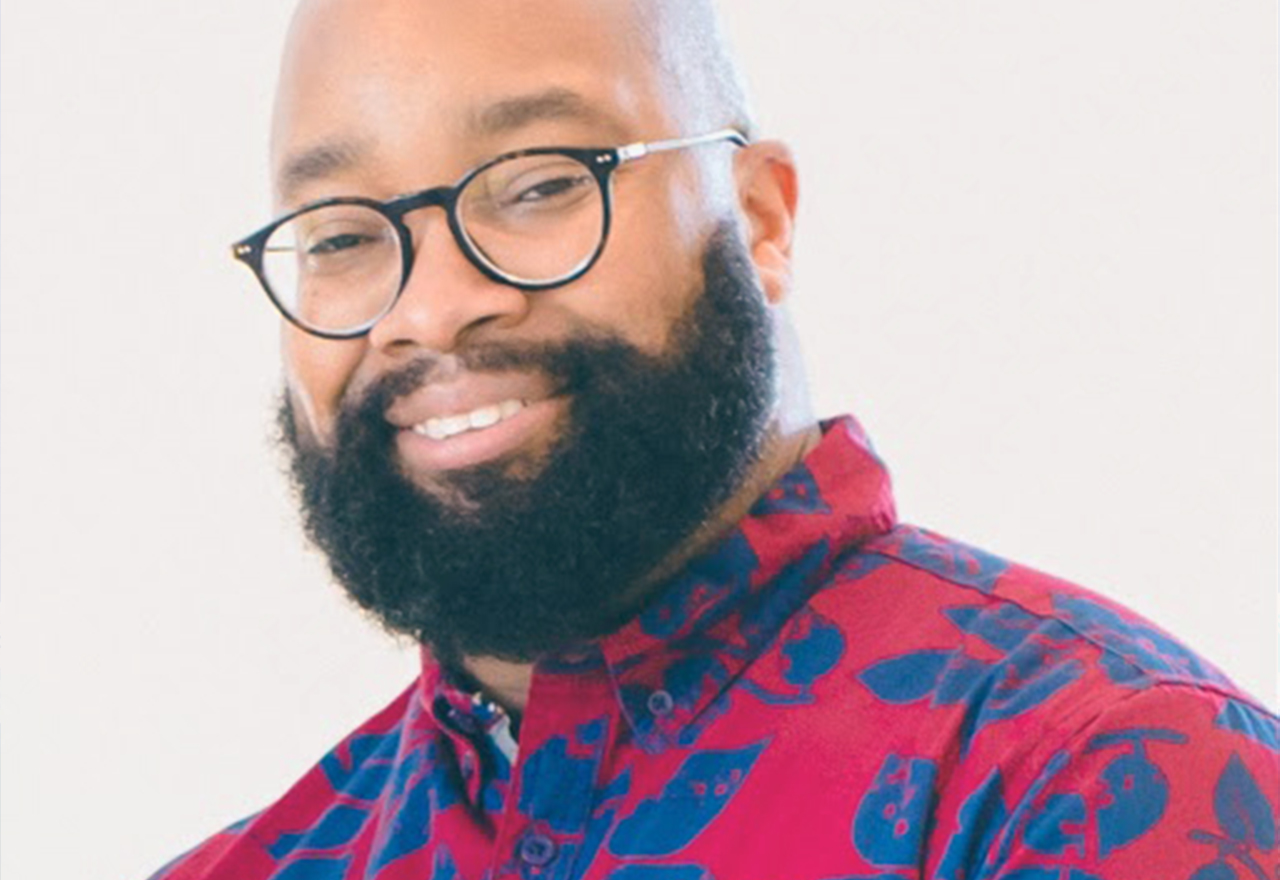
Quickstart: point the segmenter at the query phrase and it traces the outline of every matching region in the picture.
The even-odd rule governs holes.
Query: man
[[[353,733],[278,801],[162,869],[161,878],[789,878],[1269,878],[1280,876],[1276,830],[1280,783],[1280,723],[1203,662],[1144,621],[1090,593],[896,521],[886,473],[854,420],[813,421],[781,308],[788,294],[797,173],[785,146],[758,139],[709,5],[691,0],[474,0],[309,0],[296,15],[281,77],[272,150],[279,218],[235,246],[283,314],[288,389],[280,417],[309,532],[350,594],[387,626],[423,643],[422,676],[400,698]]]

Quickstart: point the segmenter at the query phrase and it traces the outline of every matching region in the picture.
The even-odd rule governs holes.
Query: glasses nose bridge
[[[398,223],[404,224],[404,219],[407,214],[429,207],[438,207],[445,211],[446,216],[450,215],[457,191],[453,186],[439,186],[399,196],[384,204],[384,210]]]
[[[407,283],[408,277],[417,261],[420,242],[406,220],[408,214],[427,208],[440,208],[444,213],[449,236],[461,247],[455,228],[454,211],[458,188],[445,185],[430,188],[396,197],[383,205],[383,211],[400,228],[403,253],[403,283]]]

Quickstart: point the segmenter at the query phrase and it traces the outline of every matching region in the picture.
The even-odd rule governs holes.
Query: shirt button
[[[664,690],[657,690],[650,694],[647,703],[650,712],[656,716],[664,716],[670,713],[674,708],[674,701],[670,693]]]
[[[478,728],[478,724],[474,718],[455,709],[451,709],[449,715],[450,720],[456,729],[467,734],[475,733]]]
[[[518,855],[521,861],[536,867],[544,866],[552,861],[556,857],[557,845],[553,839],[543,833],[531,833],[522,839],[518,847]]]

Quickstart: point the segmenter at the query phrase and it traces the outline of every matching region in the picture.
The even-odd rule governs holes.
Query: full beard
[[[674,328],[668,352],[659,357],[644,353],[613,334],[585,333],[551,345],[491,345],[458,353],[467,368],[542,370],[569,399],[567,426],[531,475],[498,460],[431,477],[449,491],[424,491],[402,472],[395,453],[396,428],[384,418],[388,405],[429,377],[431,363],[423,360],[384,377],[339,413],[331,449],[300,433],[288,394],[282,396],[278,425],[309,538],[326,554],[334,576],[356,602],[389,630],[428,645],[444,661],[483,655],[524,662],[610,632],[639,610],[631,594],[734,494],[761,455],[774,397],[774,357],[769,316],[743,244],[727,227],[711,237],[703,257],[704,289]]]

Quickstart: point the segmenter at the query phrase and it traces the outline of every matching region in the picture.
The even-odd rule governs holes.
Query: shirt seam
[[[1168,685],[1178,685],[1194,688],[1226,698],[1245,703],[1279,721],[1279,716],[1250,694],[1240,689],[1229,689],[1218,683],[1150,669],[1121,654],[1062,617],[1034,609],[1013,597],[986,592],[974,586],[941,574],[920,564],[883,549],[867,550],[868,555],[876,555],[923,573],[934,579],[976,594],[991,603],[1002,603],[1016,607],[1022,611],[1043,621],[1050,621],[1061,625],[1082,640],[1139,672],[1151,680],[1151,686]],[[1133,695],[1143,693],[1145,689],[1132,691]]]

